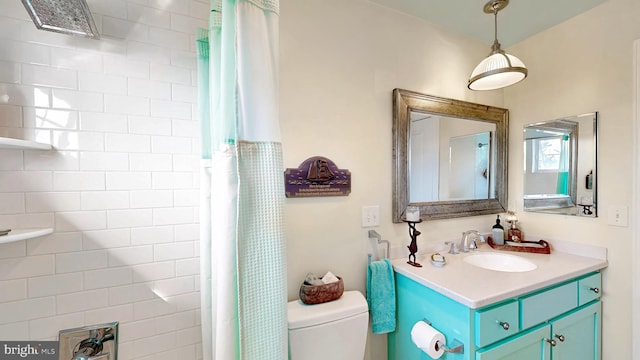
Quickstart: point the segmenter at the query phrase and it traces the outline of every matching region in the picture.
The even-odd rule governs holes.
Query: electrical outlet
[[[380,222],[379,221],[379,206],[378,205],[374,206],[362,206],[362,227],[370,227],[379,226]]]
[[[614,226],[627,227],[628,225],[628,208],[625,206],[609,206],[608,211],[608,224]]]

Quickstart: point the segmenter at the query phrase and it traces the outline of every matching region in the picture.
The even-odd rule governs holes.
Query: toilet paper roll
[[[437,359],[441,357],[444,352],[441,346],[446,344],[444,335],[425,322],[423,321],[419,321],[412,326],[411,337],[414,344],[433,359]]]

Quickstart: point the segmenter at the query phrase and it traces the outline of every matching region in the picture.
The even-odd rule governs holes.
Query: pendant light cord
[[[493,4],[494,20],[494,42],[498,42],[497,37],[497,14],[498,12],[497,7],[497,3],[495,3]]]
[[[492,5],[494,17],[494,42],[492,45],[492,50],[491,54],[502,52],[501,48],[501,44],[499,42],[497,36],[498,31],[497,28],[498,24],[497,19],[497,15],[499,11],[499,3],[495,0]],[[508,58],[507,61],[509,62]]]

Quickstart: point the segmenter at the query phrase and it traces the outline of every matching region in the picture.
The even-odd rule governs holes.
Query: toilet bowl
[[[289,337],[289,360],[358,360],[364,358],[365,348],[368,326],[368,305],[363,295],[357,291],[345,291],[339,299],[325,303],[313,305],[307,305],[298,300],[289,302],[287,306]]]

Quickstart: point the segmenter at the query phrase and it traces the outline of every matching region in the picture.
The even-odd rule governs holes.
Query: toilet
[[[359,360],[364,358],[366,341],[368,329],[368,308],[367,301],[359,291],[345,291],[339,299],[325,303],[313,305],[307,305],[298,300],[289,302],[287,306],[288,317],[289,349],[289,360]]]

